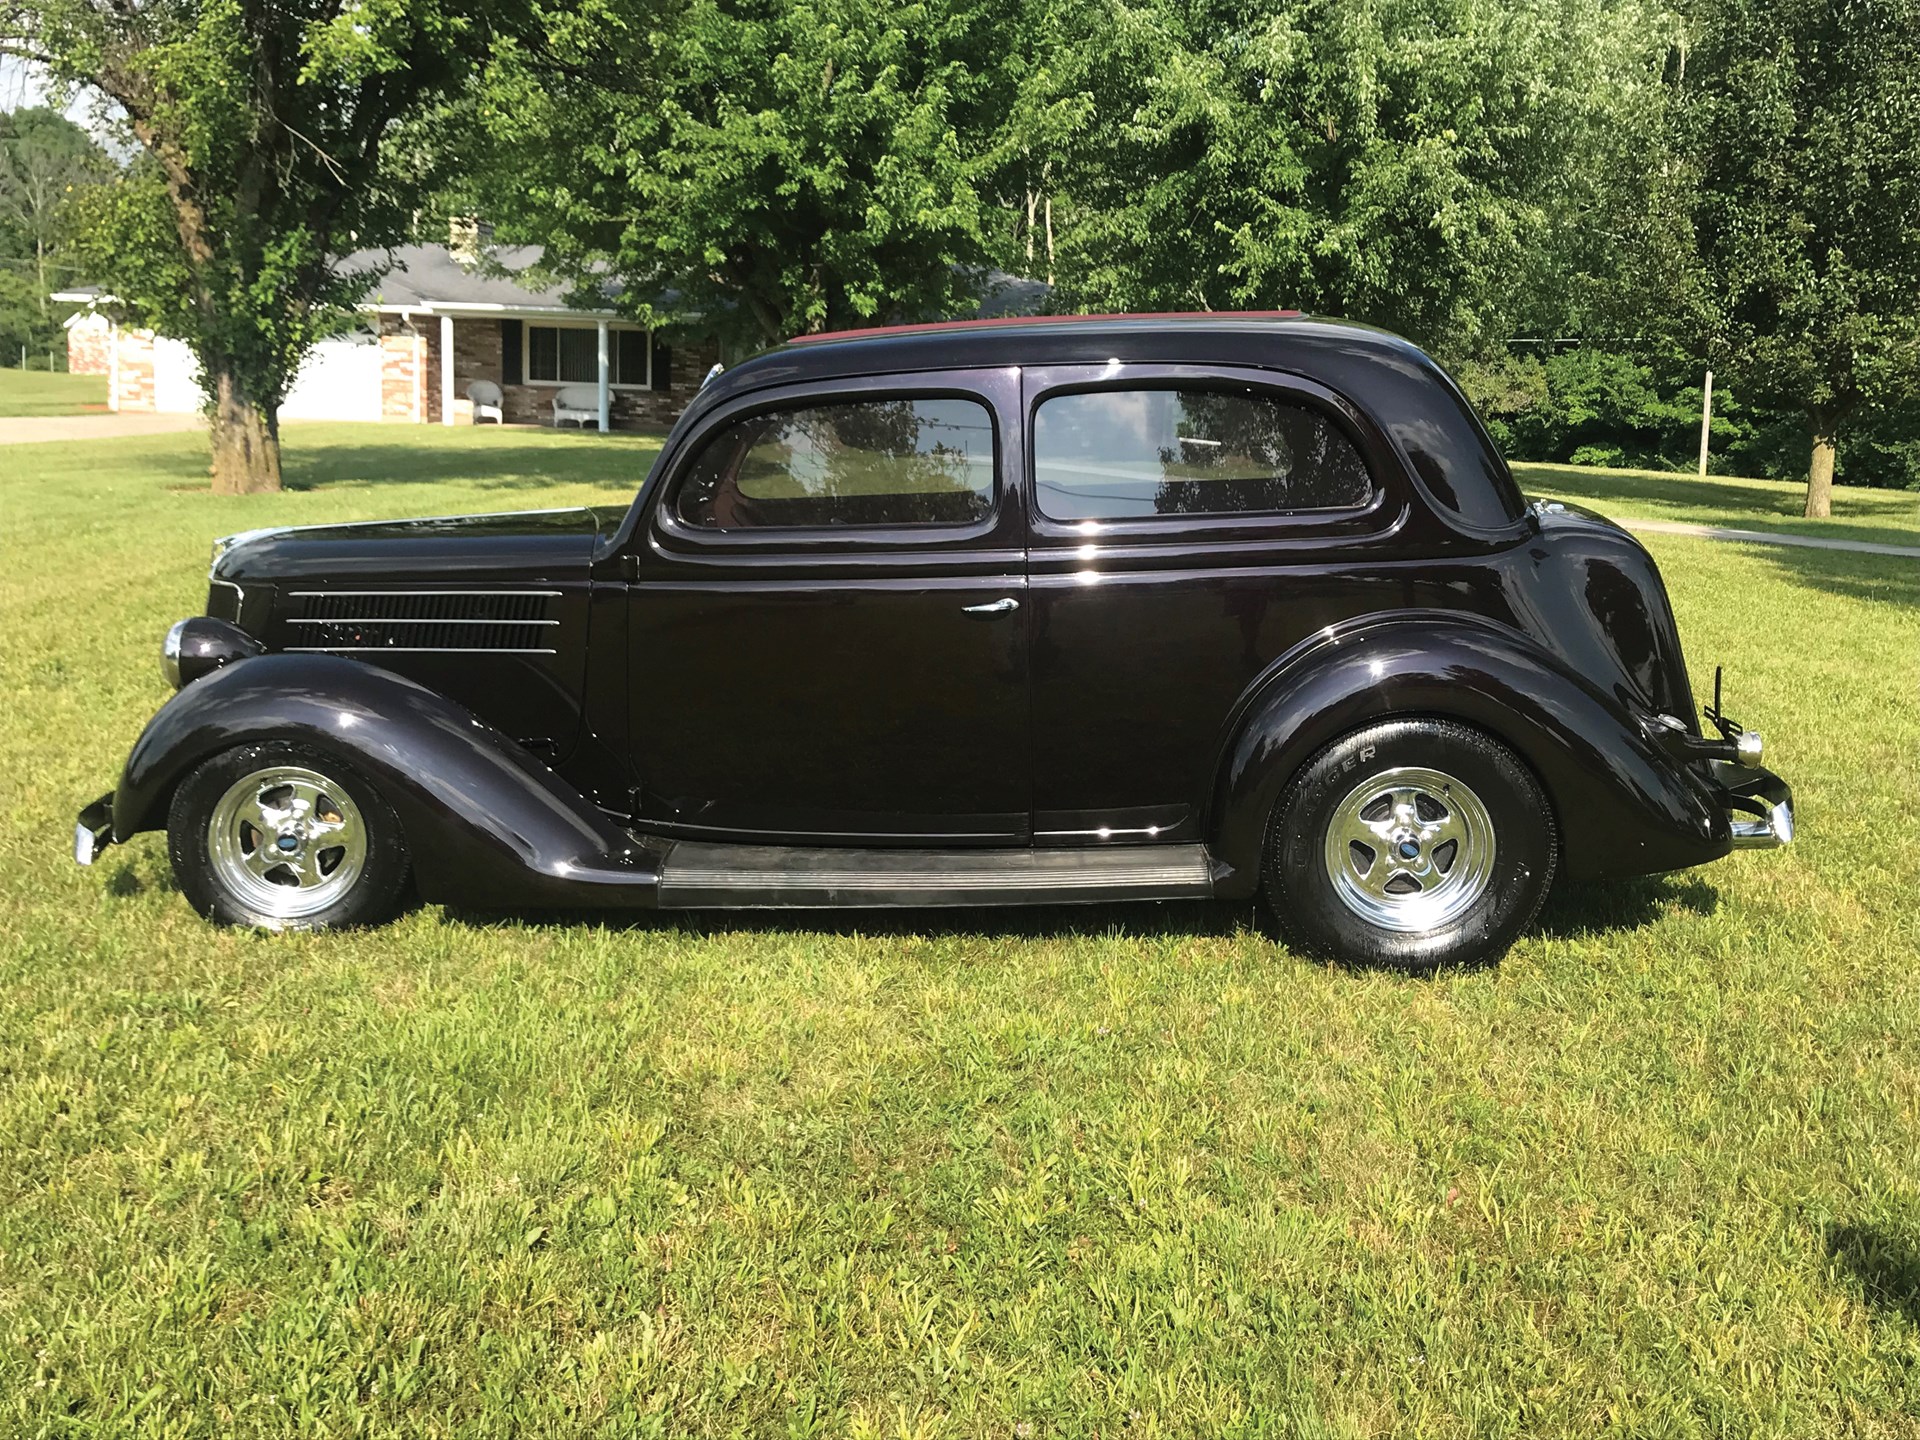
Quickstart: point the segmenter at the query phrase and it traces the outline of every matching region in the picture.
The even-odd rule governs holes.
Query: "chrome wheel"
[[[231,785],[214,805],[207,831],[208,858],[216,878],[243,904],[267,920],[298,920],[329,908],[352,888],[367,864],[367,830],[359,809],[342,786],[315,770],[293,766],[278,766],[252,772]]]
[[[1486,807],[1467,785],[1440,771],[1417,767],[1395,767],[1356,785],[1334,809],[1325,840],[1324,859],[1336,893],[1349,911],[1370,924],[1401,933],[1431,931],[1460,917],[1486,892],[1496,852],[1494,829]]]

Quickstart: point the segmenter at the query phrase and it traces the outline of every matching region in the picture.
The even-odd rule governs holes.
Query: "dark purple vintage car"
[[[77,857],[162,827],[183,892],[211,920],[277,928],[380,922],[413,896],[472,908],[897,906],[1264,896],[1286,940],[1306,953],[1413,968],[1496,957],[1533,919],[1552,881],[1671,871],[1791,838],[1789,788],[1759,764],[1760,740],[1709,707],[1702,732],[1668,599],[1649,554],[1608,521],[1561,505],[1528,505],[1459,391],[1421,350],[1381,331],[1299,317],[1208,315],[966,323],[820,337],[767,352],[711,381],[676,427],[630,507],[268,530],[217,542],[206,614],[173,627],[162,663],[178,689],[136,743],[117,790],[81,813]]]

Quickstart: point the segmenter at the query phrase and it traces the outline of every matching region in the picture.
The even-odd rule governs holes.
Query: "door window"
[[[1035,478],[1039,511],[1054,520],[1073,521],[1144,517],[1287,513],[1365,506],[1373,484],[1358,449],[1325,413],[1317,409],[1246,391],[1158,388],[1063,394],[1042,402],[1034,428]]]
[[[683,525],[705,530],[857,526],[969,525],[992,513],[996,447],[991,415],[983,403],[959,398],[892,398],[781,410],[738,421],[708,439],[678,490],[673,512]]]

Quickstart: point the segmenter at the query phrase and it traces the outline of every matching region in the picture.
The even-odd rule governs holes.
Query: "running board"
[[[1213,865],[1204,844],[1061,849],[938,850],[809,848],[681,842],[675,843],[661,862],[657,904],[664,908],[734,908],[994,905],[1186,898],[1205,898],[1213,893]]]

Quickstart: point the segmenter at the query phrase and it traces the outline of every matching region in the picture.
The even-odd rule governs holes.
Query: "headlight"
[[[263,653],[264,647],[253,637],[230,623],[208,616],[198,616],[177,622],[168,632],[162,645],[161,668],[168,681],[177,689],[228,663]]]
[[[182,685],[180,662],[182,639],[189,621],[182,620],[174,623],[167,632],[163,640],[160,663],[162,674],[172,688],[178,690]]]

